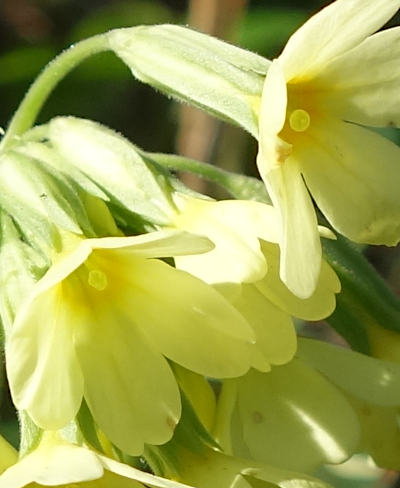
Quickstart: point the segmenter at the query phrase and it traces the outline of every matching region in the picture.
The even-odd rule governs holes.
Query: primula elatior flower
[[[281,277],[291,290],[300,297],[309,297],[315,288],[320,269],[321,248],[315,212],[308,190],[318,206],[335,229],[355,242],[394,245],[400,240],[400,200],[397,193],[400,183],[399,159],[400,150],[396,145],[367,127],[400,126],[400,109],[397,95],[400,84],[400,74],[398,62],[400,46],[400,28],[396,27],[371,35],[395,14],[400,5],[399,0],[337,0],[310,19],[291,37],[279,58],[274,60],[268,71],[263,90],[259,126],[259,153],[257,159],[258,168],[274,204],[282,215]]]
[[[271,372],[265,374],[252,370],[241,378],[225,381],[217,408],[215,427],[218,442],[228,453],[253,459],[286,469],[310,473],[323,463],[340,463],[356,452],[367,452],[384,468],[399,469],[399,448],[400,430],[395,420],[400,402],[400,368],[398,364],[382,361],[339,347],[313,340],[299,338],[296,356],[290,363],[273,368]]]
[[[208,239],[177,231],[160,231],[140,236],[78,240],[71,250],[65,251],[33,289],[33,293],[18,313],[6,346],[7,371],[14,403],[20,410],[26,410],[37,425],[45,429],[53,430],[61,428],[74,418],[84,397],[96,422],[112,442],[131,455],[141,454],[144,443],[161,444],[170,438],[180,415],[180,399],[177,385],[166,358],[198,373],[213,377],[233,377],[246,373],[251,363],[252,330],[235,308],[210,286],[197,278],[156,258],[207,251],[213,246]]]
[[[26,486],[30,488],[48,486],[62,486],[66,488],[77,488],[82,485],[88,488],[141,488],[145,486],[161,488],[188,488],[184,485],[149,474],[109,458],[85,447],[67,442],[56,431],[48,431],[43,433],[40,443],[37,448],[10,467],[0,477],[0,488],[22,488]]]
[[[312,296],[306,299],[300,299],[288,290],[279,277],[279,214],[273,206],[253,201],[218,201],[206,200],[175,194],[173,198],[179,210],[170,223],[177,228],[208,237],[216,246],[208,253],[175,257],[175,263],[178,268],[183,269],[213,285],[230,300],[251,325],[256,335],[256,341],[253,346],[253,357],[252,366],[262,371],[269,371],[271,364],[284,364],[292,358],[296,350],[296,337],[292,317],[308,320],[320,320],[330,315],[335,307],[335,295],[340,289],[340,283],[336,275],[324,260],[316,288]]]

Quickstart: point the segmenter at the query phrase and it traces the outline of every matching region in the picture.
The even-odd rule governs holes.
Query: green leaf
[[[323,246],[324,256],[336,272],[341,282],[342,289],[337,299],[337,309],[327,320],[349,343],[355,350],[368,354],[374,354],[375,344],[379,338],[374,336],[383,336],[385,332],[397,337],[400,330],[400,300],[358,249],[350,241],[339,235],[336,241],[323,239]],[[382,353],[379,357],[386,358]]]

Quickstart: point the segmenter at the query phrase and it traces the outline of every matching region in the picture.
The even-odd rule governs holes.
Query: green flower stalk
[[[110,50],[106,36],[102,35],[98,35],[75,44],[51,61],[31,86],[13,117],[4,135],[0,144],[0,151],[4,151],[12,146],[16,142],[23,133],[32,127],[40,110],[50,94],[57,84],[72,70],[82,61],[100,52]]]

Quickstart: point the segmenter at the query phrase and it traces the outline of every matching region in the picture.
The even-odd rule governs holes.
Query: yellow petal
[[[317,91],[321,89],[320,99],[323,109],[340,119],[370,126],[400,126],[400,103],[398,95],[398,90],[400,83],[400,69],[398,61],[400,54],[400,27],[395,27],[378,33],[368,38],[350,51],[332,60],[316,77],[314,81]]]
[[[301,298],[307,298],[311,296],[315,289],[320,272],[322,252],[316,216],[314,208],[295,160],[290,157],[279,167],[274,168],[264,174],[263,178],[275,207],[280,210],[283,230],[281,245],[280,272],[281,279],[294,294]]]
[[[242,293],[239,299],[235,301],[235,307],[240,311],[250,324],[256,335],[256,341],[254,345],[255,355],[252,366],[263,371],[268,371],[271,364],[277,365],[284,364],[293,358],[296,351],[296,335],[293,323],[289,314],[284,312],[267,299],[254,285],[243,285],[242,289]]]
[[[59,439],[55,440],[56,434],[50,433],[47,436],[45,432],[43,439],[37,448],[3,473],[0,477],[0,488],[21,488],[35,482],[41,485],[50,486],[56,486],[75,483],[97,479],[102,477],[103,473],[103,467],[96,454],[88,449],[83,448],[70,444]]]
[[[269,265],[269,270],[264,279],[256,283],[258,290],[272,302],[281,309],[295,317],[307,320],[320,320],[328,316],[333,312],[336,303],[335,294],[340,291],[340,283],[338,278],[335,273],[325,260],[322,260],[321,271],[314,293],[308,299],[301,299],[289,291],[278,276],[278,267],[279,251],[277,246],[263,241],[262,246],[263,251],[267,258]]]
[[[265,79],[262,95],[260,109],[259,132],[260,143],[264,152],[268,153],[263,146],[266,139],[269,135],[277,135],[282,129],[284,125],[286,117],[287,95],[286,82],[280,61],[276,58],[270,66]]]
[[[376,31],[390,19],[400,7],[400,2],[396,0],[336,0],[312,17],[291,36],[279,59],[281,60],[287,80],[310,78],[325,67],[332,59],[348,51],[364,40],[368,36]]]
[[[114,444],[124,451],[132,455],[142,454],[144,443],[159,444],[169,441],[180,415],[180,398],[177,384],[167,363],[160,353],[155,350],[135,327],[126,311],[115,307],[106,314],[104,309],[101,315],[93,315],[93,322],[88,326],[79,328],[75,337],[77,352],[85,380],[85,398],[96,422]]]
[[[279,237],[279,225],[277,212],[271,206],[252,201],[211,201],[180,197],[178,201],[179,212],[173,221],[173,225],[181,229],[206,236],[215,244],[215,249],[205,254],[200,254],[174,258],[177,268],[185,270],[211,284],[222,283],[236,283],[256,281],[264,276],[267,266],[264,257],[261,252],[258,237],[271,241],[276,242]],[[231,266],[234,261],[236,266]]]
[[[187,273],[171,267],[160,261],[150,260],[135,263],[134,272],[127,265],[128,261],[121,259],[118,264],[119,273],[127,284],[127,291],[115,297],[118,306],[132,314],[133,319],[156,348],[166,356],[186,368],[207,376],[220,377],[228,377],[240,375],[248,370],[250,363],[250,345],[254,339],[252,330],[243,317],[213,288]]]
[[[208,252],[214,248],[214,244],[210,240],[203,236],[194,235],[180,230],[161,230],[145,234],[129,237],[112,237],[97,239],[88,239],[84,242],[92,249],[118,249],[122,252],[124,250],[129,254],[133,254],[144,257],[151,257],[153,258],[175,256]]]
[[[27,410],[34,421],[43,428],[52,429],[60,428],[74,418],[80,406],[83,392],[83,380],[78,362],[75,353],[73,341],[73,318],[61,304],[63,300],[60,284],[33,298],[18,314],[6,347],[7,371],[10,387],[14,402],[19,409]]]
[[[327,120],[318,128],[313,128],[310,138],[296,148],[295,156],[301,163],[305,181],[314,199],[334,228],[354,241],[364,243],[394,245],[400,240],[400,200],[398,196],[400,185],[400,172],[399,168],[400,150],[394,143],[371,131],[349,123]]]

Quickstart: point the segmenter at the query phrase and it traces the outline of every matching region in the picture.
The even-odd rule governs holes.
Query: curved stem
[[[261,181],[255,178],[227,171],[210,164],[181,156],[169,154],[157,153],[151,153],[143,152],[142,154],[153,160],[157,163],[171,170],[174,170],[193,173],[207,180],[218,184],[225,188],[232,196],[238,199],[251,200],[258,200],[266,203],[270,203],[269,197],[266,191],[265,186]]]
[[[53,59],[39,75],[29,89],[14,115],[4,136],[0,144],[0,151],[4,149],[14,137],[20,135],[31,127],[47,98],[58,83],[74,68],[81,62],[87,58],[95,54],[109,49],[108,39],[106,34],[100,34],[73,45]]]

